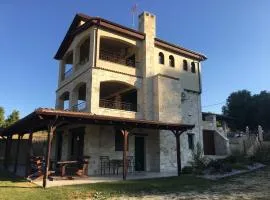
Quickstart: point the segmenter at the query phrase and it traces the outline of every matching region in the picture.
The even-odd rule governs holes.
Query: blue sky
[[[231,92],[242,89],[248,89],[253,93],[257,93],[262,90],[269,90],[270,84],[270,70],[269,66],[270,50],[270,0],[264,0],[191,0],[187,1],[177,0],[116,0],[112,1],[104,0],[95,1],[89,0],[62,0],[46,1],[26,0],[22,1],[8,0],[0,0],[0,7],[0,81],[0,106],[3,106],[8,114],[14,109],[20,110],[22,117],[31,112],[38,107],[54,107],[58,73],[58,63],[53,58],[75,14],[81,12],[93,16],[99,16],[130,27],[132,23],[131,8],[134,3],[138,4],[140,12],[144,10],[154,13],[157,17],[157,34],[160,38],[203,53],[209,58],[203,63],[202,70],[203,91],[202,96],[203,111],[221,112],[221,104],[214,106],[207,106],[224,102]]]

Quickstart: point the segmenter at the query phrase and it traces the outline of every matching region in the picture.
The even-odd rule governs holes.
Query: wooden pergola
[[[29,160],[31,147],[32,143],[33,133],[38,131],[47,130],[47,149],[45,157],[45,171],[43,177],[43,187],[45,188],[47,184],[49,165],[50,161],[52,140],[56,129],[71,124],[91,124],[100,125],[117,126],[121,131],[124,137],[123,160],[123,180],[126,180],[128,167],[127,158],[127,146],[128,136],[131,130],[135,128],[153,129],[160,130],[170,130],[174,135],[176,139],[177,162],[178,172],[178,177],[181,173],[181,165],[180,142],[180,135],[185,131],[193,129],[194,125],[181,124],[175,123],[165,123],[157,121],[141,120],[117,117],[106,116],[80,112],[74,112],[50,109],[40,108],[30,114],[0,132],[1,137],[6,140],[4,163],[6,169],[8,166],[8,162],[12,140],[12,135],[18,135],[18,142],[16,152],[14,170],[15,174],[17,170],[18,158],[20,142],[24,134],[29,134],[26,167],[25,174],[27,177],[30,165]]]

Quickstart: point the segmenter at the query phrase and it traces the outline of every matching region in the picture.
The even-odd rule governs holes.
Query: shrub
[[[192,153],[193,161],[190,162],[191,165],[193,169],[194,173],[198,174],[202,174],[203,170],[206,169],[207,164],[205,163],[207,163],[207,159],[203,156],[203,150],[200,143],[197,143],[196,147],[193,151]]]
[[[182,168],[182,173],[185,174],[189,174],[193,173],[193,167],[189,166],[185,166],[187,167]]]
[[[212,173],[219,173],[230,172],[232,171],[232,167],[231,164],[224,162],[224,160],[212,160],[208,165],[208,167]]]
[[[249,158],[253,161],[256,162],[269,163],[270,163],[270,146],[268,145],[260,145],[262,146],[258,146],[258,147],[254,153],[255,154],[251,157]]]
[[[248,168],[244,165],[240,163],[235,163],[231,164],[231,166],[233,169],[244,170],[242,169],[246,169]]]
[[[222,160],[227,163],[233,164],[237,163],[250,164],[250,159],[242,152],[238,151],[234,151],[233,153],[232,151],[232,154],[224,159]]]

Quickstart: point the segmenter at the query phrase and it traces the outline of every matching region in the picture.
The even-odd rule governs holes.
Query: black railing
[[[99,106],[105,108],[115,109],[122,110],[131,111],[135,111],[136,113],[137,109],[137,105],[132,103],[127,102],[115,101],[103,99],[100,99]]]
[[[65,109],[65,111],[76,111],[81,112],[79,111],[84,111],[84,109],[85,109],[87,104],[86,104],[85,100],[84,102],[82,102],[78,104],[72,106],[71,109],[67,108],[69,109]]]
[[[119,53],[116,53],[112,51],[104,50],[100,50],[100,56],[99,56],[101,60],[109,61],[112,62],[117,63],[123,65],[129,66],[131,67],[135,67],[135,59],[129,58],[124,58],[124,57],[119,55]]]

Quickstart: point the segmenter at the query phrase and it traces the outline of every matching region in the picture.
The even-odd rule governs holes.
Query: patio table
[[[79,162],[74,160],[72,161],[58,161],[57,164],[59,164],[60,168],[60,172],[62,177],[65,176],[66,172],[66,166],[70,164],[75,164]]]

